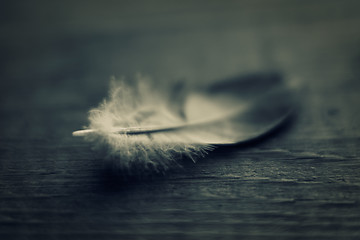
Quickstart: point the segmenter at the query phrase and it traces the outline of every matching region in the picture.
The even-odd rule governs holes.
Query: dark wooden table
[[[360,74],[360,18],[358,1],[285,1],[154,1],[123,1],[117,2],[73,1],[1,1],[0,10],[0,239],[360,239],[360,110],[359,106]],[[154,78],[159,85],[180,79],[205,84],[231,76],[275,70],[282,73],[287,81],[299,89],[300,105],[291,122],[279,131],[265,139],[245,146],[217,150],[195,163],[185,162],[183,168],[169,172],[165,175],[142,180],[109,178],[103,168],[101,158],[91,149],[91,145],[71,137],[71,132],[87,124],[87,111],[98,104],[107,94],[108,80],[111,75],[132,77],[138,71]]]

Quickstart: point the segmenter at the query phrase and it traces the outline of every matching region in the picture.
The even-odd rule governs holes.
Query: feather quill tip
[[[95,130],[91,129],[87,129],[83,130],[78,130],[73,132],[72,135],[76,137],[83,137],[87,135],[95,132]]]

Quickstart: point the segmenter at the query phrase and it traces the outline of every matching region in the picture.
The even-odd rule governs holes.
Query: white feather
[[[116,169],[149,169],[155,171],[163,171],[177,164],[177,159],[184,157],[194,160],[197,156],[202,156],[215,145],[232,144],[250,140],[268,132],[286,119],[290,112],[291,106],[288,95],[289,91],[285,88],[277,86],[271,89],[262,90],[260,96],[257,91],[256,98],[244,99],[231,86],[231,91],[203,91],[185,94],[180,101],[178,96],[169,96],[169,91],[156,91],[145,82],[138,78],[134,87],[130,87],[122,81],[116,81],[112,79],[109,97],[98,107],[90,111],[88,129],[73,132],[73,136],[84,136],[86,140],[93,142],[96,147],[106,149],[105,157]],[[170,98],[176,99],[175,103]],[[245,87],[240,84],[239,88]]]

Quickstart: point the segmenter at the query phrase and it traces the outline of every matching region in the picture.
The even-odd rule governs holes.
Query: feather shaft
[[[120,134],[135,135],[140,134],[149,134],[158,132],[162,132],[178,130],[188,127],[193,127],[198,125],[209,124],[213,122],[219,121],[225,118],[228,118],[239,114],[240,111],[244,109],[243,107],[236,110],[234,110],[230,111],[226,114],[216,117],[209,118],[204,120],[200,120],[187,123],[170,126],[165,126],[159,127],[155,126],[151,127],[137,127],[117,128],[113,128],[113,129],[109,131],[109,133]],[[96,129],[85,129],[83,130],[78,130],[73,132],[72,135],[78,137],[84,137],[90,134],[94,134],[100,131]]]

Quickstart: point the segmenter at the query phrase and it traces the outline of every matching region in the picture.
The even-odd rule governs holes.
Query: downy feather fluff
[[[177,105],[181,105],[181,101],[174,102],[166,91],[162,92],[157,91],[150,85],[146,79],[139,77],[131,87],[123,81],[117,81],[112,78],[109,94],[109,98],[105,100],[96,108],[89,111],[89,129],[96,130],[88,134],[83,134],[86,140],[93,142],[95,144],[95,148],[105,150],[105,160],[116,169],[133,169],[150,170],[158,172],[166,170],[172,166],[177,165],[176,159],[186,157],[194,161],[196,157],[204,155],[212,147],[207,144],[200,144],[199,137],[189,132],[175,131],[161,131],[154,133],[140,133],[142,134],[123,133],[119,134],[116,130],[121,129],[139,130],[140,129],[159,129],[164,127],[179,126],[183,125],[187,122],[182,113]]]

